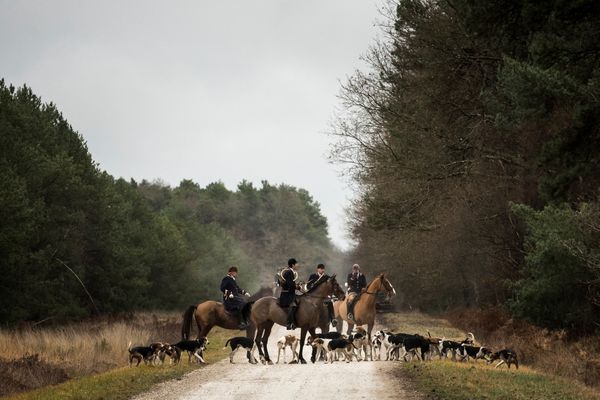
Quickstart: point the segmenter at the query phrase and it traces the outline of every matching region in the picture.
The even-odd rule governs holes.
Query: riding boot
[[[287,327],[286,325],[287,330],[292,330],[296,329],[295,318],[295,313],[297,306],[293,304],[289,306],[287,322]]]
[[[350,320],[354,320],[353,310],[354,308],[354,298],[353,300],[347,303],[347,318]]]
[[[246,329],[248,325],[244,315],[243,310],[239,310],[238,309],[237,314],[239,320],[239,324],[238,328],[241,330]]]
[[[327,301],[326,304],[328,313],[328,317],[330,322],[333,327],[336,327],[337,323],[337,321],[334,317],[334,312],[333,303],[329,301]]]

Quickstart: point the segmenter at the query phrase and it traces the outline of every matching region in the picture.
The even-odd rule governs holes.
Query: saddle
[[[292,304],[296,306],[296,308],[299,304],[298,299],[294,299],[294,301],[288,305],[286,306],[282,306],[280,303],[281,298],[277,300],[277,305],[284,310],[289,310],[289,309],[292,305]]]

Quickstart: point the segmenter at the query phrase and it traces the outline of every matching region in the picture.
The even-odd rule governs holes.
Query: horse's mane
[[[368,283],[366,288],[370,287],[370,286],[378,280],[382,278],[386,279],[385,278],[385,275],[379,274],[378,274],[372,281]]]

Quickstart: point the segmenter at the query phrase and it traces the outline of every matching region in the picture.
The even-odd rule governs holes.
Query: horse
[[[334,275],[330,277],[324,276],[319,279],[311,289],[305,293],[297,296],[296,300],[298,304],[296,311],[296,325],[301,329],[300,348],[298,360],[303,364],[307,364],[303,356],[303,348],[307,332],[315,335],[315,329],[322,323],[321,318],[324,299],[333,294],[340,296],[345,294],[337,282]],[[263,297],[255,302],[251,311],[251,319],[256,328],[256,332],[255,341],[257,345],[261,362],[271,364],[273,364],[269,356],[267,348],[268,339],[274,324],[276,323],[283,326],[287,326],[287,311],[278,305],[276,297]]]
[[[385,273],[381,273],[367,285],[366,290],[362,292],[361,296],[356,302],[354,306],[354,320],[350,321],[347,317],[347,304],[348,298],[336,301],[334,304],[335,317],[337,321],[336,330],[341,333],[343,329],[343,321],[348,322],[348,328],[347,333],[349,336],[354,326],[368,324],[367,334],[370,340],[374,323],[376,311],[376,296],[378,292],[386,291],[388,299],[396,294],[395,290],[392,285],[386,277]]]
[[[215,301],[209,300],[196,305],[192,305],[184,312],[182,328],[181,332],[183,340],[189,339],[193,317],[195,319],[198,329],[198,338],[202,337],[206,337],[214,326],[218,326],[226,329],[239,330],[239,320],[237,314],[226,311],[223,303]],[[261,288],[257,293],[250,297],[248,302],[244,308],[244,312],[248,315],[255,300],[270,292],[270,289]],[[255,331],[255,327],[251,322],[246,329],[246,337],[253,338]]]

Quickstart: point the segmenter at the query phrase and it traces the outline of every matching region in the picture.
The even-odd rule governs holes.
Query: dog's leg
[[[322,350],[323,351],[321,346],[320,346],[318,347],[317,347],[316,351],[315,362],[320,360],[322,354]]]
[[[276,364],[279,364],[280,360],[280,356],[282,349],[282,347],[280,343],[278,343],[278,354]],[[284,362],[285,364],[285,360],[284,358]]]
[[[505,360],[500,360],[500,362],[494,367],[497,368],[504,363],[505,363]]]
[[[229,359],[230,357],[230,363],[232,364],[234,363],[233,358],[235,354],[240,347],[241,346],[236,346],[230,353]]]
[[[295,359],[298,363],[299,359],[299,355],[297,351],[298,342],[296,341],[290,346],[293,356],[293,360]]]
[[[200,348],[193,353],[193,354],[198,360],[200,363],[204,364],[206,363],[202,356],[200,352]]]

